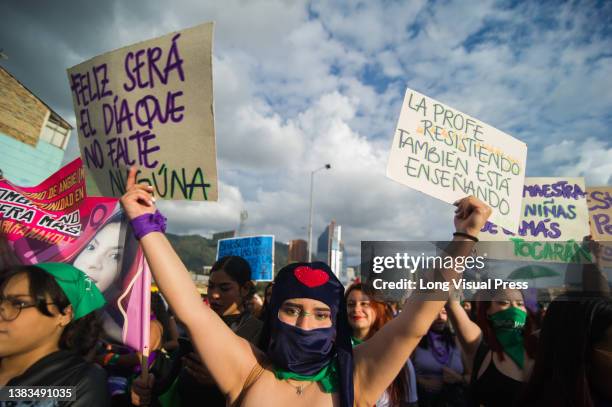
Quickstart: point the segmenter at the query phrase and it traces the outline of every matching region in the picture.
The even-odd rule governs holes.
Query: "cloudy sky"
[[[148,0],[62,1],[6,1],[0,4],[0,46],[10,58],[0,63],[74,125],[75,119],[65,69],[101,53],[206,21],[215,20],[213,72],[220,190],[219,203],[162,203],[172,232],[208,234],[238,227],[240,210],[248,210],[247,233],[272,233],[281,241],[307,237],[310,171],[330,162],[333,169],[316,174],[314,231],[317,236],[332,218],[341,224],[349,256],[355,263],[361,240],[447,239],[452,231],[452,207],[384,178],[386,161],[406,86],[419,91],[490,124],[529,144],[527,176],[585,176],[588,184],[612,184],[612,2],[608,1],[378,1],[174,1]],[[66,154],[66,162],[79,155],[74,133]]]

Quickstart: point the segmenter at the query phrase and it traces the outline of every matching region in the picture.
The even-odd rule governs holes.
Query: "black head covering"
[[[338,365],[341,406],[352,407],[354,398],[352,348],[350,338],[351,331],[348,320],[343,286],[327,264],[319,262],[311,263],[294,263],[282,268],[276,277],[271,299],[262,334],[261,348],[267,351],[268,356],[277,368],[305,375],[315,374],[337,357]],[[309,330],[308,331],[286,324],[278,319],[278,312],[284,302],[294,298],[307,298],[320,301],[329,306],[332,316],[332,327]]]

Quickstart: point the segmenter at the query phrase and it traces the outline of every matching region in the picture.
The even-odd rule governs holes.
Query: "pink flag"
[[[87,274],[102,292],[108,303],[103,314],[103,326],[106,334],[110,339],[124,343],[138,351],[148,350],[150,317],[150,275],[146,261],[116,198],[88,197],[86,193],[84,172],[81,159],[79,158],[65,166],[36,187],[19,187],[4,179],[0,179],[0,268],[13,264],[35,264],[41,262],[64,262],[72,264]]]

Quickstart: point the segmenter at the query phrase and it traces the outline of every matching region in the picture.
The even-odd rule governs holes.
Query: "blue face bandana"
[[[336,360],[338,364],[339,388],[342,407],[352,407],[354,398],[352,349],[350,338],[351,331],[348,322],[344,297],[344,288],[327,264],[320,262],[312,263],[293,263],[281,269],[276,277],[271,299],[269,312],[266,318],[263,333],[271,336],[263,338],[262,345],[275,368],[281,369],[301,375],[315,375]],[[295,298],[308,298],[324,302],[331,310],[332,327],[306,330],[284,323],[278,319],[278,313],[284,301]]]
[[[328,364],[334,355],[334,339],[336,331],[334,327],[309,330],[305,330],[285,323],[277,319],[268,351],[268,356],[274,365],[278,368],[302,375],[315,375],[324,367]]]

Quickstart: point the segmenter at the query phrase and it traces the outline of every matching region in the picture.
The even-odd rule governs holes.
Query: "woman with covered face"
[[[432,324],[426,336],[422,338],[412,356],[417,376],[419,400],[419,406],[423,407],[436,406],[466,406],[465,386],[469,381],[469,376],[465,372],[461,349],[456,342],[455,336],[451,331],[446,310],[442,309]]]
[[[128,179],[128,189],[121,201],[140,241],[155,279],[176,314],[187,326],[197,352],[231,405],[247,407],[254,406],[372,406],[395,378],[447,299],[424,301],[415,294],[407,301],[401,315],[391,321],[365,343],[352,350],[343,286],[328,266],[321,262],[292,264],[281,269],[276,277],[271,299],[269,317],[265,319],[261,351],[231,331],[216,313],[203,305],[187,271],[162,232],[163,228],[155,226],[161,216],[154,208],[150,186],[134,184],[136,169],[131,169]],[[454,224],[459,232],[473,236],[478,234],[492,211],[474,196],[458,201]],[[473,248],[473,242],[462,234],[453,238],[453,255],[468,256]],[[437,277],[455,279],[459,276],[449,269]]]
[[[513,406],[518,398],[524,383],[529,377],[535,355],[537,338],[533,335],[534,323],[527,310],[522,292],[515,289],[500,289],[482,293],[482,300],[477,303],[476,322],[472,322],[458,301],[449,301],[447,309],[469,364],[472,368],[472,376],[470,380],[470,399],[473,404],[487,407],[496,406]]]

